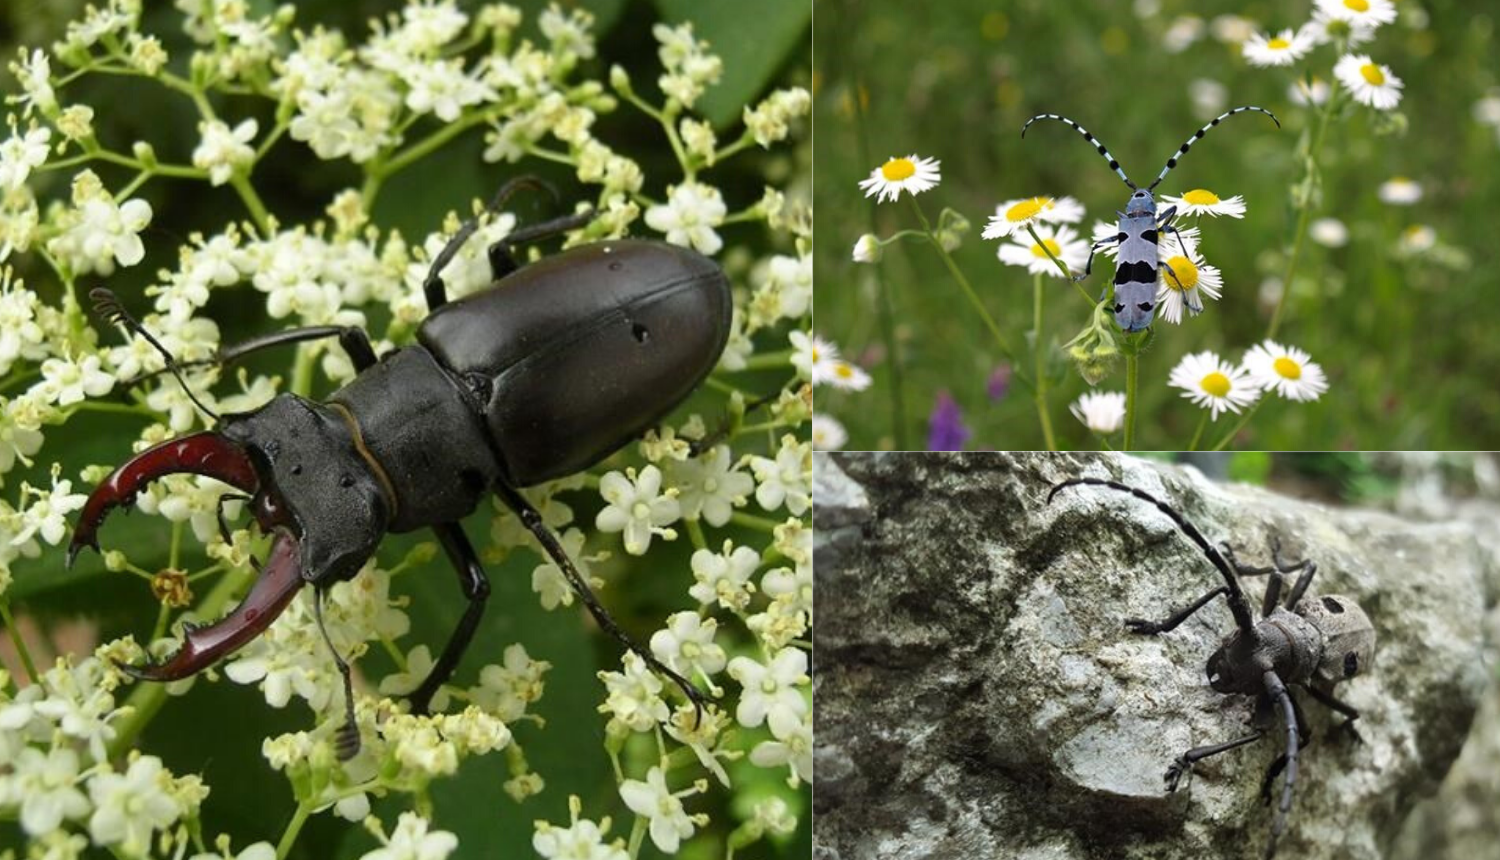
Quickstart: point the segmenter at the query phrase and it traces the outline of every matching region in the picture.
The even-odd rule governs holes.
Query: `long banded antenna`
[[[1040,119],[1052,119],[1065,123],[1081,134],[1097,151],[1108,163],[1110,168],[1133,190],[1137,190],[1137,185],[1131,180],[1121,168],[1118,161],[1110,154],[1105,145],[1092,134],[1077,123],[1066,117],[1054,114],[1039,114],[1029,119],[1023,127],[1021,134],[1023,140],[1027,130],[1031,124]]]
[[[1058,492],[1071,486],[1084,485],[1100,486],[1127,493],[1151,504],[1175,522],[1181,531],[1196,544],[1223,576],[1228,588],[1227,602],[1239,628],[1247,633],[1253,629],[1253,620],[1243,591],[1231,568],[1224,558],[1186,518],[1163,502],[1142,491],[1124,484],[1100,479],[1080,478],[1062,482],[1053,486],[1048,497],[1049,504]]]
[[[1243,106],[1231,110],[1214,119],[1190,136],[1167,161],[1165,166],[1147,190],[1154,190],[1187,152],[1197,140],[1203,138],[1208,130],[1227,118],[1239,113],[1250,111],[1255,111],[1268,115],[1280,129],[1279,120],[1270,111],[1254,106]]]
[[[213,420],[218,421],[220,416],[201,402],[196,396],[180,371],[180,364],[166,347],[157,340],[144,326],[125,310],[118,298],[111,290],[101,287],[96,287],[89,292],[95,314],[110,323],[122,326],[128,330],[141,336],[164,357],[166,369],[172,373],[195,406]]]

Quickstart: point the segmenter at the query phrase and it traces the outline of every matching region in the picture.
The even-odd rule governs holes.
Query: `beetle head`
[[[352,428],[333,410],[292,395],[281,395],[257,411],[224,417],[220,432],[204,432],[164,442],[132,458],[96,487],[84,507],[68,551],[69,566],[84,546],[98,549],[97,530],[112,508],[130,504],[147,483],[170,474],[187,473],[212,477],[252,496],[251,509],[263,532],[274,535],[273,547],[250,593],[229,615],[208,627],[188,628],[182,648],[164,663],[122,668],[139,679],[163,681],[181,679],[202,670],[245,644],[267,628],[307,581],[325,585],[354,576],[378,544],[388,520],[388,500],[355,443]]]
[[[1125,216],[1155,215],[1156,207],[1151,191],[1140,189],[1134,192],[1127,202],[1124,213]]]
[[[1237,630],[1228,636],[1210,657],[1207,664],[1207,676],[1212,689],[1220,693],[1257,693],[1262,689],[1264,672],[1269,666],[1263,666],[1257,631],[1253,628],[1248,632]]]

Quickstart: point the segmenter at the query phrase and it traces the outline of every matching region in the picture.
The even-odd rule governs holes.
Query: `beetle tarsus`
[[[1193,763],[1184,755],[1175,760],[1169,767],[1164,776],[1167,793],[1174,793],[1178,788],[1181,779],[1192,771]]]

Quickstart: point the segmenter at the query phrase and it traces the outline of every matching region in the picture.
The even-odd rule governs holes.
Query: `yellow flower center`
[[[834,368],[834,373],[841,378],[846,379],[852,378],[854,374],[852,366],[844,362],[839,362]]]
[[[905,158],[893,158],[881,167],[882,176],[888,181],[895,182],[907,179],[914,175],[916,171],[916,167],[913,162]]]
[[[1035,197],[1016,204],[1009,208],[1005,214],[1006,219],[1011,222],[1023,222],[1035,217],[1045,208],[1051,207],[1051,199],[1046,197]]]
[[[1365,12],[1369,10],[1369,4],[1368,0],[1344,0],[1344,5],[1349,9],[1359,12]]]
[[[813,363],[817,363],[820,358],[820,352],[816,346],[813,346],[810,351],[811,359]]]
[[[1231,389],[1231,382],[1225,374],[1215,371],[1203,377],[1200,383],[1201,388],[1207,393],[1217,398],[1225,398]]]
[[[1185,203],[1192,205],[1213,205],[1221,202],[1220,198],[1212,192],[1205,189],[1194,189],[1186,193],[1182,198]]]
[[[1281,356],[1276,358],[1273,364],[1273,369],[1281,376],[1290,380],[1295,380],[1300,379],[1302,372],[1301,365],[1289,357],[1285,356]]]
[[[1278,36],[1270,39],[1267,43],[1267,48],[1282,50],[1288,49],[1292,46],[1289,41]]]
[[[1360,67],[1360,73],[1367,82],[1376,86],[1382,85],[1385,81],[1385,75],[1378,66],[1372,63],[1367,63]]]
[[[1050,251],[1052,257],[1061,257],[1061,249],[1059,244],[1054,238],[1043,239],[1043,244],[1034,244],[1031,249],[1033,254],[1037,257],[1042,258],[1048,258],[1048,252]]]
[[[1170,288],[1185,291],[1195,288],[1199,280],[1199,270],[1193,262],[1184,256],[1179,255],[1169,259],[1166,263],[1172,272],[1164,272],[1164,281]]]

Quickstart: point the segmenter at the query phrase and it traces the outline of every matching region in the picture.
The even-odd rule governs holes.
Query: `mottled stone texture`
[[[1218,573],[1163,514],[1129,496],[1097,488],[1070,489],[1047,506],[1048,485],[1070,477],[1115,478],[1175,505],[1214,542],[1229,541],[1247,563],[1265,563],[1269,536],[1280,535],[1289,558],[1314,558],[1320,569],[1310,594],[1347,594],[1368,612],[1379,634],[1374,667],[1337,690],[1362,712],[1362,744],[1324,737],[1336,718],[1306,695],[1302,702],[1316,739],[1304,753],[1293,814],[1278,856],[1285,858],[1385,858],[1414,805],[1436,791],[1458,756],[1493,671],[1483,658],[1484,613],[1493,602],[1497,557],[1476,535],[1475,523],[1414,524],[1383,514],[1331,508],[1288,499],[1254,487],[1213,485],[1196,472],[1117,455],[975,454],[821,455],[816,462],[818,619],[815,648],[817,857],[844,860],[948,858],[1248,858],[1262,855],[1273,814],[1259,802],[1260,777],[1283,745],[1282,734],[1202,762],[1175,796],[1164,793],[1165,767],[1185,749],[1243,735],[1254,702],[1209,690],[1203,666],[1233,620],[1219,599],[1170,634],[1143,638],[1123,629],[1124,617],[1160,618],[1219,584]],[[1262,583],[1251,580],[1246,588],[1257,607]]]

